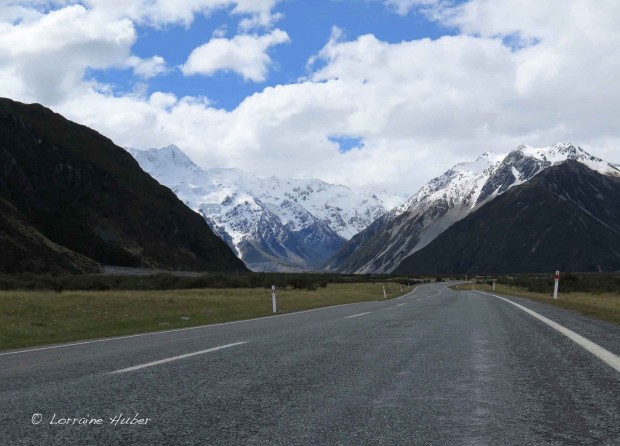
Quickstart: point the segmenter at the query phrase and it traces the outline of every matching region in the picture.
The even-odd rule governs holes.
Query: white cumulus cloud
[[[123,65],[129,57],[131,47],[137,38],[132,21],[125,19],[107,20],[80,5],[71,5],[41,16],[36,20],[29,20],[12,23],[5,22],[0,24],[0,81],[13,97],[35,100],[45,103],[57,103],[73,93],[75,88],[81,85],[86,69],[91,68],[97,69]]]
[[[282,30],[276,29],[267,34],[261,35],[253,35],[241,34],[229,39],[218,37],[212,38],[209,42],[194,49],[181,69],[185,75],[212,75],[219,71],[230,71],[238,73],[246,80],[261,82],[265,80],[272,61],[268,53],[269,49],[276,45],[286,43],[290,41],[288,34]]]
[[[135,76],[140,79],[148,79],[167,72],[165,60],[157,55],[145,58],[134,55],[131,50],[137,39],[136,25],[160,27],[172,24],[190,25],[197,13],[207,15],[217,10],[228,9],[230,13],[250,21],[255,20],[257,25],[276,20],[279,15],[271,12],[279,0],[31,0],[8,0],[0,9],[0,93],[19,100],[55,105],[70,97],[83,94],[93,88],[101,92],[113,92],[113,86],[99,85],[87,76],[90,70],[118,69],[132,68]],[[271,62],[266,54],[258,57],[265,67]],[[253,76],[261,75],[247,71]]]
[[[129,66],[133,68],[133,71],[136,76],[146,79],[151,78],[166,72],[166,63],[164,58],[160,56],[154,56],[147,59],[143,59],[136,56],[131,56],[127,62]]]
[[[312,57],[305,78],[290,84],[271,86],[246,98],[231,111],[216,108],[206,97],[178,97],[171,92],[113,94],[109,86],[95,84],[83,76],[88,67],[127,66],[136,37],[135,21],[157,21],[174,2],[127,0],[128,7],[141,6],[146,11],[121,15],[122,3],[111,0],[107,15],[90,6],[66,5],[55,13],[35,14],[20,22],[6,21],[0,25],[0,95],[50,104],[54,109],[111,137],[119,145],[145,148],[176,144],[204,167],[240,167],[262,175],[313,177],[352,185],[384,187],[412,194],[421,184],[456,163],[491,149],[504,151],[523,143],[540,146],[568,140],[610,161],[620,162],[620,115],[616,112],[620,99],[620,29],[614,19],[620,16],[620,2],[576,0],[472,0],[453,6],[454,2],[391,2],[403,13],[420,4],[427,16],[455,29],[458,35],[391,43],[369,34],[347,40],[337,29],[325,46]],[[232,71],[253,82],[265,79],[272,62],[269,49],[290,39],[284,31],[275,30],[261,35],[245,34],[227,39],[216,37],[194,51],[182,69],[188,74],[210,75],[221,70]],[[184,22],[206,8],[228,7],[241,18],[273,12],[273,2],[192,1],[179,1],[180,8],[172,17]],[[364,141],[361,148],[341,154],[331,135],[344,135]]]

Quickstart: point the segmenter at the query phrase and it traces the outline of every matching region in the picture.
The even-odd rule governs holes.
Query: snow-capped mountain
[[[497,154],[489,151],[472,162],[458,164],[440,176],[432,180],[404,203],[374,222],[369,227],[352,238],[327,264],[327,269],[363,273],[370,272],[385,273],[393,271],[404,258],[423,248],[453,224],[484,204],[516,185],[526,182],[545,169],[570,159],[575,160],[604,175],[620,176],[620,169],[598,158],[592,156],[579,147],[564,143],[544,148],[521,146],[509,153]]]
[[[179,198],[191,208],[202,214],[209,224],[236,252],[250,268],[257,271],[307,269],[317,268],[349,239],[391,208],[403,202],[405,197],[384,193],[356,192],[345,186],[330,184],[317,179],[283,179],[275,177],[261,178],[238,169],[202,169],[194,163],[176,145],[159,149],[151,149],[144,151],[128,149],[143,169],[163,184],[171,188]]]
[[[512,187],[451,226],[425,247],[406,257],[393,272],[397,274],[448,274],[529,273],[560,270],[565,272],[608,271],[620,271],[620,177],[602,174],[575,160],[568,159],[543,170],[523,184]]]

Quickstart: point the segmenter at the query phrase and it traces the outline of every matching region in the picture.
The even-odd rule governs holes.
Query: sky
[[[620,3],[616,0],[69,0],[0,0],[0,95],[27,103],[38,102],[111,138],[117,145],[142,149],[176,144],[203,168],[236,167],[264,176],[317,178],[362,189],[386,190],[408,195],[458,162],[473,160],[486,151],[507,152],[522,144],[540,147],[568,141],[610,162],[620,163]]]

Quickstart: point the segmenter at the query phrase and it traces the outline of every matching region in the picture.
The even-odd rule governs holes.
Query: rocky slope
[[[570,159],[545,170],[529,181],[513,188],[481,207],[450,227],[424,248],[404,259],[394,272],[405,274],[486,273],[576,271],[620,271],[620,176],[606,175]]]
[[[346,245],[327,262],[327,269],[348,272],[364,273],[369,272],[387,273],[393,271],[404,258],[423,248],[452,225],[480,207],[515,186],[525,183],[544,170],[567,160],[574,160],[604,175],[619,176],[620,172],[615,166],[590,155],[581,148],[568,144],[558,144],[547,148],[537,148],[522,146],[506,154],[485,153],[474,162],[458,164],[423,187],[404,204],[389,213],[352,238]]]
[[[25,221],[23,217],[14,206],[0,198],[0,272],[6,273],[33,272],[54,272],[93,273],[99,271],[98,263],[86,257],[58,245],[47,238]]]

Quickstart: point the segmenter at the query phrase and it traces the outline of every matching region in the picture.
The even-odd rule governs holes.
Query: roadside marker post
[[[559,280],[560,276],[559,271],[556,271],[555,276],[555,281],[553,299],[556,300],[557,300],[558,296]]]
[[[385,286],[383,286],[383,289],[384,299],[387,299],[387,295],[386,293]]]
[[[496,286],[496,282],[494,279],[492,282],[492,290],[495,291]]]
[[[276,313],[277,311],[276,298],[276,286],[274,285],[272,285],[272,305],[273,313]]]

